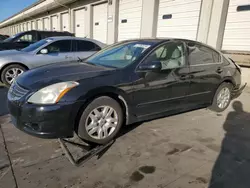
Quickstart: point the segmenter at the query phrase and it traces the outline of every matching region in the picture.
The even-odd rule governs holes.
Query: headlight
[[[68,81],[70,82],[63,82],[54,84],[41,89],[32,95],[28,100],[29,103],[42,104],[54,104],[58,102],[69,90],[79,85],[79,83],[72,81]]]

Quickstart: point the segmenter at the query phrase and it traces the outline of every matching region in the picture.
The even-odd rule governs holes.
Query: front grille
[[[20,99],[28,93],[29,91],[25,89],[19,85],[15,82],[13,82],[9,89],[8,94],[8,98],[11,100],[15,101]]]

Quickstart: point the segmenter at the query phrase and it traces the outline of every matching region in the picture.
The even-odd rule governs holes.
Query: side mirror
[[[161,71],[162,67],[162,65],[160,61],[152,61],[154,62],[147,63],[140,65],[138,69],[141,71],[150,71],[157,72]]]
[[[43,54],[48,54],[48,49],[45,48],[41,50],[40,53]]]

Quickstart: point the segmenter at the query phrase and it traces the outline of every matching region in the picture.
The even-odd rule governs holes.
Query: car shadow
[[[8,114],[7,101],[7,95],[8,89],[4,87],[1,87],[0,85],[0,116],[2,116]]]
[[[250,188],[250,180],[249,176],[250,172],[250,113],[245,112],[243,109],[243,104],[239,101],[233,102],[233,107],[234,111],[229,112],[225,121],[223,127],[225,131],[225,136],[222,142],[221,149],[220,153],[214,165],[212,172],[210,181],[209,188]]]

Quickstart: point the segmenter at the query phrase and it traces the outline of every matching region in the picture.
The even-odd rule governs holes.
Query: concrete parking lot
[[[72,187],[76,188],[80,187],[93,188],[125,188],[134,187],[147,188],[199,188],[203,187],[218,188],[249,188],[250,182],[250,102],[250,89],[246,88],[244,92],[238,99],[234,100],[230,106],[225,112],[217,114],[206,109],[202,109],[190,112],[133,125],[124,128],[123,133],[98,161],[95,157],[81,167],[74,167],[64,156],[59,144],[56,140],[45,140],[32,137],[21,132],[14,127],[11,123],[4,105],[5,101],[6,90],[0,88],[0,104],[1,112],[0,123],[1,127],[0,136],[0,188],[10,188],[14,187],[23,188],[38,188],[47,187],[51,188]],[[72,148],[77,155],[82,152]]]

